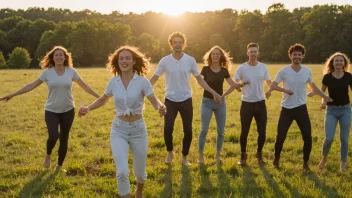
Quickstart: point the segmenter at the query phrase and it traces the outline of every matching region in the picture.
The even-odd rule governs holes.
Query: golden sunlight
[[[169,9],[165,9],[165,11],[162,11],[163,13],[168,15],[171,16],[176,17],[181,15],[185,12],[188,11],[182,8],[181,9],[173,8],[167,8]]]
[[[173,3],[169,1],[159,0],[155,0],[153,6],[154,7],[153,10],[157,12],[161,12],[170,16],[174,16],[174,17],[182,15],[183,13],[188,11],[192,12],[196,11],[198,4],[197,6],[197,1],[182,0],[178,0],[177,3]]]

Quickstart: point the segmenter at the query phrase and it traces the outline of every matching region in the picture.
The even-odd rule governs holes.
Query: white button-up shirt
[[[144,106],[144,97],[148,97],[150,95],[154,93],[151,85],[148,79],[135,73],[134,74],[133,79],[129,83],[128,88],[127,86],[126,90],[119,75],[111,78],[107,86],[104,94],[108,96],[113,96],[115,108],[118,116],[123,115],[132,115],[141,114]]]

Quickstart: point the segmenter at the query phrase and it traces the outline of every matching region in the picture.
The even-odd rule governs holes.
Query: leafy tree
[[[9,68],[27,68],[29,65],[31,61],[30,55],[26,49],[25,48],[17,47],[11,52],[13,53],[9,54],[8,65]]]
[[[0,69],[2,69],[7,68],[7,64],[2,52],[0,50]]]
[[[135,45],[140,48],[142,52],[143,52],[149,57],[155,57],[160,55],[160,50],[161,50],[160,46],[160,42],[151,35],[147,33],[144,33],[135,39],[134,44]]]

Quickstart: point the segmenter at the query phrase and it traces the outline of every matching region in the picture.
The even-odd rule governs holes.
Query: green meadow
[[[308,98],[307,104],[312,126],[313,146],[310,163],[312,172],[308,173],[302,170],[302,152],[303,142],[298,126],[293,122],[288,134],[281,157],[281,170],[275,170],[271,163],[274,152],[274,145],[280,109],[281,93],[274,91],[270,99],[266,101],[268,112],[267,137],[263,152],[266,165],[260,168],[255,157],[257,136],[255,121],[253,121],[248,139],[248,166],[242,167],[237,165],[240,155],[240,119],[239,112],[241,101],[241,94],[235,91],[226,98],[227,110],[227,118],[222,156],[224,163],[221,167],[215,163],[216,141],[216,121],[212,118],[205,148],[205,165],[198,165],[198,137],[201,125],[200,116],[200,104],[203,91],[192,76],[191,81],[193,92],[193,138],[189,158],[192,165],[188,167],[181,166],[183,129],[180,115],[176,119],[174,133],[175,158],[171,167],[164,164],[166,152],[163,136],[163,120],[147,100],[144,115],[148,131],[149,145],[147,164],[148,179],[145,185],[144,197],[212,197],[330,197],[352,197],[352,178],[351,171],[341,172],[339,166],[340,161],[339,134],[337,130],[325,170],[321,173],[316,169],[321,157],[321,147],[324,137],[324,111],[320,110],[320,97]],[[101,108],[91,112],[83,118],[76,117],[70,133],[68,153],[63,167],[68,172],[56,172],[58,142],[53,152],[51,169],[45,170],[42,165],[46,149],[47,131],[44,119],[44,106],[47,95],[47,85],[43,85],[26,94],[14,98],[6,103],[0,102],[0,197],[118,197],[115,169],[110,147],[110,127],[115,113],[112,99]],[[0,70],[0,96],[4,96],[17,90],[38,78],[42,70]],[[99,93],[103,93],[111,74],[104,68],[88,69],[77,68],[82,79]],[[76,113],[80,106],[89,104],[95,100],[74,83],[73,93],[76,104]],[[320,87],[322,76],[322,65],[307,65],[312,69],[314,82]],[[164,76],[153,86],[157,97],[162,100],[164,96]],[[283,65],[271,64],[268,67],[272,80]],[[130,159],[130,171],[131,191],[133,196],[136,182],[132,169],[132,159]],[[234,74],[237,65],[232,67],[230,74]],[[152,76],[155,68],[151,68],[148,78]],[[350,150],[348,163],[352,156]]]

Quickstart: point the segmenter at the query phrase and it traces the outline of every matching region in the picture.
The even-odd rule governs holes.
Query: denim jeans
[[[201,131],[199,135],[199,152],[204,152],[204,147],[209,127],[210,122],[213,112],[214,112],[217,125],[217,151],[221,151],[224,139],[224,131],[226,119],[226,106],[225,101],[224,99],[222,104],[220,104],[216,102],[212,99],[203,97],[201,105],[201,123],[202,121]]]
[[[135,176],[138,183],[144,183],[147,178],[146,167],[146,163],[148,144],[147,133],[145,123],[143,118],[133,122],[127,122],[123,121],[116,116],[114,120],[112,125],[112,129],[110,135],[111,146],[113,157],[116,166],[117,174],[116,172],[118,190],[121,197],[130,193],[129,169],[128,166],[128,151],[130,147],[132,155],[133,161],[133,167]]]
[[[351,108],[350,104],[346,104],[348,105],[338,106],[327,106],[327,108],[325,116],[325,138],[323,144],[323,149],[322,154],[323,156],[327,156],[331,147],[334,137],[337,125],[338,121],[339,122],[340,128],[340,137],[341,145],[340,143],[341,160],[342,162],[346,162],[348,153],[348,142],[350,130],[351,120]]]

